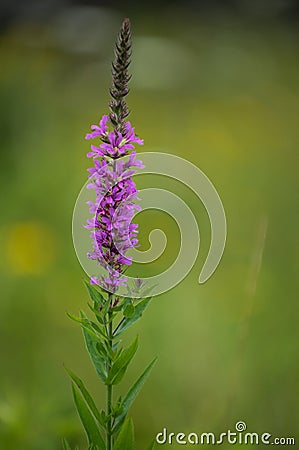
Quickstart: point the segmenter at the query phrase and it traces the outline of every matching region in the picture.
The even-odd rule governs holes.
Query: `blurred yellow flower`
[[[16,223],[9,228],[6,238],[6,253],[7,265],[10,270],[17,274],[40,274],[46,271],[53,262],[55,255],[56,241],[54,233],[47,223],[31,221],[30,222]]]

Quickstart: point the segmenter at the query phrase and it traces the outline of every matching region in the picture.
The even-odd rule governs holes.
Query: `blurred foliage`
[[[228,222],[228,240],[223,260],[213,277],[204,285],[198,285],[197,278],[208,250],[210,237],[209,222],[204,208],[187,188],[169,180],[146,176],[138,181],[140,187],[155,185],[170,189],[185,200],[192,209],[200,225],[202,240],[199,258],[191,273],[179,286],[155,300],[134,332],[139,331],[141,347],[128,377],[128,386],[152,356],[158,355],[158,363],[132,410],[137,436],[137,448],[143,449],[164,426],[170,431],[221,432],[233,427],[238,420],[246,420],[249,431],[268,432],[276,436],[294,436],[298,428],[298,276],[299,253],[297,200],[298,192],[298,135],[299,91],[298,35],[292,28],[273,20],[249,22],[245,19],[218,16],[205,18],[174,9],[158,17],[132,15],[134,35],[131,93],[128,100],[135,129],[145,140],[144,151],[167,151],[188,159],[201,168],[214,183],[224,203]],[[25,23],[17,24],[0,37],[1,212],[0,393],[0,448],[7,450],[58,450],[63,436],[84,448],[85,442],[72,400],[69,381],[63,368],[63,363],[85,380],[90,391],[102,402],[104,392],[98,385],[78,329],[65,315],[66,310],[76,314],[81,307],[86,309],[87,295],[82,282],[82,272],[72,247],[71,227],[72,211],[76,197],[86,177],[88,143],[83,140],[87,130],[107,109],[110,67],[114,37],[118,29],[118,13],[106,14],[102,33],[99,11],[97,34],[91,36],[89,21],[82,22],[79,34],[70,18],[66,28],[63,16],[47,24]],[[153,228],[163,228],[168,238],[167,258],[172,262],[177,248],[178,232],[174,221],[162,212],[140,214],[141,242],[146,249],[148,232]],[[259,229],[268,223],[263,254]],[[261,270],[258,275],[256,254],[262,256]]]

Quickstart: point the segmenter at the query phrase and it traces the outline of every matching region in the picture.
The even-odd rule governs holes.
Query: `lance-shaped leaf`
[[[125,421],[125,422],[116,440],[114,445],[113,450],[133,450],[134,444],[134,431],[133,422],[131,418],[130,418]]]
[[[83,327],[82,328],[87,350],[89,354],[97,373],[102,381],[106,383],[107,377],[106,368],[104,355],[106,354],[105,348],[98,338],[95,337],[91,334]]]
[[[112,408],[113,416],[115,418],[120,415],[121,415],[123,411],[122,400],[121,396],[120,396],[115,404]]]
[[[85,330],[90,334],[97,338],[99,338],[99,336],[104,339],[107,337],[105,335],[99,326],[94,322],[92,320],[88,319],[86,315],[82,311],[80,312],[81,316],[82,317],[78,317],[68,312],[67,313],[68,317],[72,319],[74,321],[80,323]]]
[[[66,368],[65,368],[67,372],[79,389],[87,405],[94,416],[100,424],[104,427],[105,423],[103,421],[99,411],[92,397],[86,388],[82,380],[77,376],[70,370]]]
[[[90,284],[88,281],[84,280],[84,282],[88,291],[90,297],[94,304],[94,306],[98,306],[98,305],[102,306],[106,303],[106,299],[104,297],[94,286],[90,285]]]
[[[124,317],[129,318],[129,319],[133,317],[135,312],[135,308],[133,304],[129,304],[124,308],[124,312],[123,310]]]
[[[144,371],[132,386],[127,393],[122,402],[123,410],[121,414],[116,418],[115,423],[113,430],[113,433],[117,433],[125,419],[128,411],[135,399],[144,384],[150,373],[153,367],[156,362],[157,358],[155,358],[146,368]]]
[[[105,450],[105,444],[98,427],[94,418],[84,400],[79,392],[72,382],[72,387],[74,399],[78,413],[84,428],[85,429],[89,444],[94,444],[98,446],[100,450]]]
[[[106,384],[118,384],[121,380],[130,362],[134,356],[137,350],[138,346],[138,335],[129,347],[121,352],[116,359],[109,370],[107,379]]]
[[[124,318],[114,331],[114,337],[118,336],[135,323],[142,315],[145,310],[152,299],[152,297],[149,297],[142,300],[136,305],[135,304],[134,313],[132,317],[128,317]]]

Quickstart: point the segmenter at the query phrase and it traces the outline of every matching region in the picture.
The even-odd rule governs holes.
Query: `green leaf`
[[[98,333],[101,337],[106,338],[105,334],[104,334],[99,326],[94,322],[86,317],[84,313],[81,310],[81,317],[78,317],[68,312],[67,313],[68,317],[72,319],[74,321],[80,323],[82,327],[86,329],[89,334],[93,335],[98,338],[99,338]]]
[[[116,329],[114,333],[114,337],[118,336],[135,323],[142,315],[144,311],[145,310],[152,299],[152,297],[148,297],[140,301],[135,307],[134,315],[130,318],[125,318],[119,325]]]
[[[82,323],[82,324],[87,326],[91,328],[90,329],[95,331],[95,333],[101,333],[101,329],[98,325],[98,324],[89,319],[85,314],[84,311],[81,310],[80,313],[80,317],[83,322]]]
[[[118,432],[123,422],[130,407],[144,384],[150,373],[153,367],[156,362],[157,358],[155,358],[146,368],[144,371],[132,386],[127,393],[125,397],[122,402],[123,410],[122,414],[116,418],[115,423],[113,430],[113,434],[114,433]]]
[[[93,313],[96,317],[97,320],[101,326],[105,326],[105,321],[102,315],[102,309],[100,312],[99,309],[94,308],[93,305],[92,305],[88,302],[87,304],[89,308]]]
[[[112,346],[112,350],[115,351],[117,350],[117,348],[121,342],[121,340],[117,341],[115,341]]]
[[[122,414],[123,410],[122,400],[121,396],[120,396],[114,406],[112,407],[113,411],[113,417],[115,418],[121,414]]]
[[[74,315],[68,312],[66,312],[67,316],[74,321],[77,322],[81,324],[85,323],[85,321],[81,318]]]
[[[108,312],[110,308],[111,304],[110,306],[110,302],[108,299],[105,303],[105,304],[102,311],[103,316],[105,316]]]
[[[134,431],[133,422],[131,418],[130,418],[125,421],[125,422],[116,440],[114,445],[113,450],[133,450],[134,444]]]
[[[64,437],[62,442],[63,444],[63,450],[71,450],[71,448],[69,444],[65,438]]]
[[[123,313],[126,318],[132,318],[134,316],[135,308],[133,304],[129,304],[124,308],[124,312]]]
[[[106,424],[109,418],[106,414],[104,410],[101,410],[100,415],[101,415],[101,419],[104,424]]]
[[[133,299],[130,297],[125,297],[122,303],[122,307],[123,309],[129,304],[133,304]]]
[[[83,326],[83,333],[87,349],[94,366],[100,378],[105,383],[107,379],[105,360],[103,356],[106,352],[104,346],[99,340],[99,339],[88,333],[88,332]]]
[[[113,380],[112,384],[114,385],[119,384],[123,377],[124,377],[127,367],[127,366],[123,367],[118,371],[118,372],[116,376]]]
[[[112,365],[109,371],[107,379],[106,384],[118,384],[121,380],[130,362],[134,356],[137,350],[138,346],[138,335],[136,337],[130,346],[126,349],[121,352]]]
[[[94,444],[99,446],[99,450],[105,450],[105,444],[102,437],[94,418],[91,413],[81,395],[73,383],[72,382],[72,387],[74,399],[79,416],[86,432],[89,444]]]
[[[103,306],[106,302],[106,300],[103,296],[94,286],[90,285],[90,284],[88,281],[84,280],[84,282],[88,291],[90,297],[94,304],[95,305],[99,305]]]
[[[80,390],[83,397],[90,410],[94,416],[103,427],[106,424],[102,420],[99,410],[98,410],[92,397],[86,388],[82,380],[78,377],[70,370],[66,368],[65,368],[67,372],[71,378]]]

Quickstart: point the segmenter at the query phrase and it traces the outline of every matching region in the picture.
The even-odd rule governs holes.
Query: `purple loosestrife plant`
[[[132,419],[127,418],[128,411],[154,365],[155,359],[150,363],[125,395],[113,399],[113,387],[121,381],[137,350],[138,343],[137,336],[128,348],[121,347],[120,335],[139,319],[150,301],[149,297],[133,302],[129,295],[125,298],[118,295],[118,288],[126,284],[125,270],[132,262],[130,257],[126,255],[128,250],[138,245],[138,225],[131,222],[135,213],[139,209],[137,188],[132,178],[136,169],[143,167],[141,161],[136,159],[135,144],[143,145],[143,141],[135,135],[135,131],[130,122],[126,120],[129,113],[125,98],[129,91],[128,84],[130,77],[128,73],[131,53],[131,32],[129,19],[124,19],[115,47],[115,59],[112,65],[112,78],[110,114],[102,117],[98,125],[91,125],[91,132],[86,135],[86,140],[92,140],[91,150],[87,155],[93,162],[93,167],[88,169],[90,182],[87,187],[95,191],[97,200],[88,202],[92,217],[88,219],[85,227],[91,231],[92,247],[87,255],[106,271],[106,275],[94,275],[86,284],[92,303],[90,307],[95,317],[93,321],[82,312],[79,318],[69,314],[72,319],[81,324],[87,349],[100,380],[106,385],[106,407],[99,409],[80,378],[67,369],[72,381],[73,395],[77,410],[88,439],[88,450],[134,450],[134,435]],[[63,440],[64,450],[71,450],[68,441]],[[136,291],[141,288],[139,280],[136,280]]]

